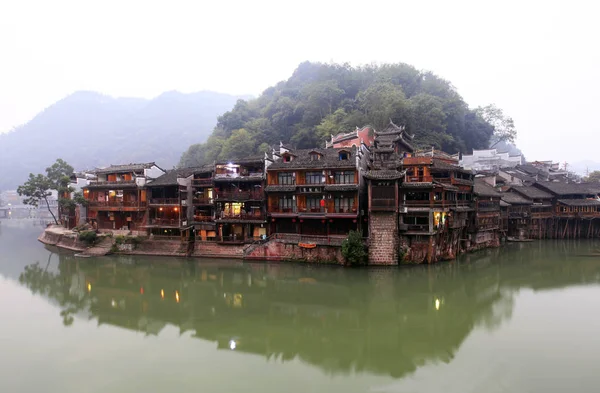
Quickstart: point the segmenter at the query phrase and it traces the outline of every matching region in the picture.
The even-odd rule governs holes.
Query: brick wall
[[[397,225],[397,217],[396,213],[388,212],[372,212],[369,216],[369,232],[370,236],[369,247],[369,264],[374,265],[396,265],[398,262],[398,249],[399,243]]]

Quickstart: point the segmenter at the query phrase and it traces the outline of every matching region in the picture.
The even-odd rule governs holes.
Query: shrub
[[[353,265],[361,265],[366,264],[367,258],[367,254],[365,245],[364,245],[361,232],[357,231],[350,231],[347,238],[342,242],[342,254],[348,264]]]
[[[88,231],[84,231],[80,232],[78,237],[80,241],[82,241],[88,244],[93,244],[97,239],[97,234],[95,231],[91,230],[86,230]]]

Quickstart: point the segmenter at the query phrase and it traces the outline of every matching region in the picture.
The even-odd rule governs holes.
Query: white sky
[[[258,94],[269,86],[290,76],[297,65],[303,60],[359,63],[404,62],[433,72],[451,81],[471,106],[495,103],[514,118],[519,132],[518,145],[529,159],[549,159],[574,161],[596,159],[600,133],[596,106],[600,101],[600,25],[597,21],[600,4],[592,0],[548,1],[507,0],[503,1],[416,0],[362,1],[240,1],[62,0],[0,0],[0,133],[26,122],[45,107],[76,90],[92,90],[115,96],[152,97],[169,90],[188,92],[206,89],[235,94]]]

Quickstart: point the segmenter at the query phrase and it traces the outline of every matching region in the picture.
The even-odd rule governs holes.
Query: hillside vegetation
[[[289,143],[297,148],[308,148],[323,145],[325,140],[340,132],[346,132],[367,124],[381,130],[392,120],[397,124],[405,125],[410,133],[415,134],[415,144],[419,147],[437,147],[449,152],[468,152],[472,149],[488,147],[495,129],[481,114],[481,109],[470,109],[451,83],[430,72],[420,71],[407,64],[374,65],[355,67],[345,64],[326,64],[305,62],[300,65],[289,79],[265,90],[260,97],[249,101],[239,100],[233,109],[219,117],[217,125],[206,143],[193,144],[180,159],[180,166],[193,166],[210,162],[216,159],[240,157],[269,150],[269,146],[280,142]]]

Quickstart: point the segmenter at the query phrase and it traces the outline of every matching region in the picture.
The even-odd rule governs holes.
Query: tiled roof
[[[98,168],[91,172],[93,173],[98,174],[114,173],[125,172],[129,172],[140,171],[146,169],[150,169],[151,167],[157,165],[153,162],[148,163],[134,163],[119,165],[111,165],[105,168]]]
[[[520,194],[530,199],[551,199],[554,197],[550,194],[538,188],[531,186],[512,186],[511,189]]]
[[[558,182],[540,181],[536,183],[535,182],[534,186],[541,188],[559,196],[566,195],[579,195],[596,194],[600,192],[600,186],[592,183],[570,183]]]
[[[432,188],[434,187],[434,183],[430,182],[406,182],[402,183],[401,188]]]
[[[479,196],[490,197],[499,197],[502,195],[491,186],[481,180],[476,180],[474,184],[474,193]]]
[[[157,178],[151,182],[147,184],[148,187],[169,186],[175,186],[178,184],[177,181],[178,178],[185,178],[190,176],[194,174],[195,168],[181,168],[179,169],[169,170],[163,175]]]
[[[599,201],[595,199],[559,199],[558,202],[565,205],[570,206],[600,206],[600,201]]]
[[[516,193],[512,192],[502,193],[502,200],[513,205],[532,205],[533,203],[531,200],[527,199]]]
[[[268,170],[279,169],[305,169],[316,168],[320,169],[331,168],[343,168],[345,169],[356,168],[356,159],[357,149],[354,147],[346,147],[342,148],[331,148],[327,149],[321,148],[295,150],[290,152],[294,157],[290,162],[284,162],[281,160],[277,160],[268,167]],[[351,153],[350,157],[346,160],[340,160],[339,154],[343,151]],[[311,156],[313,152],[321,155],[320,160],[313,160]]]
[[[247,156],[249,157],[241,158],[222,160],[220,160],[216,161],[216,164],[222,165],[226,164],[231,163],[239,165],[260,164],[263,164],[265,158],[263,153],[262,155]]]
[[[396,170],[391,170],[387,169],[385,170],[373,170],[367,171],[364,175],[365,178],[373,180],[393,180],[403,178],[406,172],[400,172]]]
[[[358,189],[358,184],[326,184],[325,187],[325,191],[354,191]]]
[[[265,189],[266,192],[293,192],[297,189],[295,185],[267,185]]]

